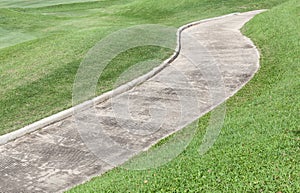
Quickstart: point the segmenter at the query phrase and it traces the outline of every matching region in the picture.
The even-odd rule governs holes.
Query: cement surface
[[[179,56],[169,65],[156,75],[138,86],[84,111],[76,112],[71,116],[0,146],[0,192],[60,192],[78,184],[82,183],[94,176],[99,175],[124,162],[136,154],[148,148],[160,139],[165,137],[179,130],[231,96],[250,80],[259,67],[259,55],[257,49],[250,40],[242,35],[239,30],[244,24],[261,11],[252,11],[218,18],[191,26],[183,31],[181,38],[181,48]]]

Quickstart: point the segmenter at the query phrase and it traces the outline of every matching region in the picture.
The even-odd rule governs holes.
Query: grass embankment
[[[300,145],[299,112],[300,108],[299,53],[300,48],[299,41],[299,30],[300,26],[299,13],[299,1],[292,0],[254,18],[243,28],[243,32],[254,41],[261,51],[261,68],[257,75],[236,95],[227,102],[227,113],[223,129],[217,141],[211,150],[203,156],[199,156],[198,151],[208,118],[208,116],[201,118],[198,132],[191,144],[182,154],[168,164],[159,168],[145,171],[133,171],[117,168],[107,173],[73,189],[68,192],[292,192],[300,192]]]
[[[173,0],[156,1],[140,0],[107,0],[101,1],[63,4],[82,0],[51,1],[51,7],[47,2],[38,0],[30,1],[11,0],[0,2],[0,74],[1,78],[0,85],[0,135],[20,128],[33,122],[72,106],[72,88],[77,69],[88,50],[97,42],[104,37],[114,31],[135,25],[152,23],[163,24],[178,27],[189,22],[201,19],[238,11],[244,11],[263,8],[269,8],[286,0],[239,0],[222,1],[216,0],[185,0],[174,3]],[[146,60],[155,58],[164,59],[170,55],[170,50],[154,47],[143,47],[130,50],[126,53],[122,54],[113,62],[107,68],[104,76],[99,81],[97,95],[112,89],[114,81],[120,74],[134,64]]]

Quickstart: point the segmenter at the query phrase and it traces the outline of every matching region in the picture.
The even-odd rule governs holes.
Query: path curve
[[[167,136],[193,121],[234,94],[252,78],[259,68],[259,53],[251,41],[240,33],[239,29],[262,10],[233,14],[187,25],[182,30],[180,55],[171,63],[150,79],[128,91],[115,96],[109,100],[96,104],[92,117],[88,108],[80,117],[71,116],[26,135],[0,146],[0,192],[59,192],[88,180],[92,177],[103,173],[111,169],[115,165],[122,163],[136,153],[148,148],[158,140]],[[106,147],[104,141],[101,149],[97,148],[95,157],[95,152],[91,152],[92,140],[95,135],[91,135],[90,130],[86,133],[78,127],[82,122],[81,117],[85,123],[91,123],[90,127],[102,125],[106,136],[127,147],[121,150],[110,144]],[[212,64],[216,65],[222,78],[224,89],[222,93],[216,92],[215,99],[211,99],[210,90],[218,90],[213,87],[208,88],[209,82],[215,83],[208,74]],[[131,104],[131,113],[136,118],[128,120],[128,114],[117,113],[113,111],[122,112],[125,106],[124,101]],[[165,116],[164,122],[169,124],[161,124],[160,116],[146,124],[151,116],[160,115],[166,108],[171,115]],[[206,51],[202,53],[194,45],[187,37],[191,37],[199,43]],[[178,96],[184,96],[188,99],[193,99],[196,105],[190,105],[190,100],[184,102],[178,100]],[[184,84],[183,80],[188,80],[189,85]],[[160,129],[157,131],[157,123]],[[179,115],[181,121],[177,120]],[[149,109],[153,112],[149,114]]]

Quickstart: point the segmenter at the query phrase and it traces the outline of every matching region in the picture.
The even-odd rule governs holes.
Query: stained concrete
[[[239,90],[248,81],[258,69],[259,54],[252,42],[241,34],[239,30],[244,24],[261,11],[255,11],[228,16],[201,23],[184,30],[181,39],[181,51],[177,59],[152,78],[128,91],[83,111],[75,111],[73,116],[48,126],[10,142],[0,147],[0,192],[60,192],[85,181],[96,175],[99,175],[124,162],[136,154],[148,148],[160,139],[180,129],[198,118],[202,114],[225,100]]]

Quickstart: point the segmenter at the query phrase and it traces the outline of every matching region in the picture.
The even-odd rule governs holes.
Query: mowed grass
[[[8,0],[1,0],[0,3],[0,7],[10,8],[11,7],[29,8],[36,7],[41,7],[48,6],[71,3],[87,2],[91,2],[94,0],[63,0],[65,1],[57,0],[51,0],[47,1],[41,0],[32,0],[28,1],[24,0],[12,0],[14,1]]]
[[[259,15],[249,22],[243,29],[243,33],[252,39],[261,51],[261,68],[252,80],[239,92],[227,102],[227,112],[225,122],[220,135],[214,147],[201,157],[198,152],[209,118],[209,114],[199,120],[199,126],[197,134],[186,150],[168,164],[155,169],[140,171],[133,171],[120,168],[116,168],[100,177],[95,178],[89,182],[74,188],[68,192],[274,192],[288,192],[295,193],[300,191],[300,118],[299,114],[300,106],[300,83],[299,79],[300,71],[299,67],[300,37],[299,31],[300,27],[300,1],[292,0]]]
[[[56,1],[50,6],[44,1],[30,1],[38,6],[28,7],[28,1],[13,0],[9,1],[1,1],[0,6],[0,107],[0,134],[4,134],[15,130],[72,106],[72,89],[77,70],[86,53],[101,39],[113,32],[130,26],[144,24],[159,24],[177,27],[192,21],[238,11],[246,11],[255,9],[268,8],[281,3],[286,0],[239,0],[220,1],[216,0],[185,0],[174,3],[173,0],[154,1],[142,0],[109,0],[82,2],[75,3],[71,0],[61,1]],[[114,84],[114,80],[128,68],[141,60],[164,59],[171,55],[171,50],[148,46],[130,50],[126,53],[120,55],[107,68],[105,74],[99,81],[97,95],[112,89]]]

